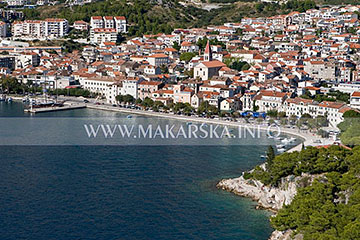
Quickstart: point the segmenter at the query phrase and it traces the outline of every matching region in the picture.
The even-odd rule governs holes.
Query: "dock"
[[[24,109],[24,112],[33,113],[37,113],[52,112],[57,111],[72,110],[77,109],[86,108],[86,105],[84,104],[74,104],[70,105],[66,105],[59,107],[61,106],[52,107],[36,108],[28,109]]]

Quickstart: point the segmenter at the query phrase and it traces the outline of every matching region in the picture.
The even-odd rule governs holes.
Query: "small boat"
[[[275,148],[280,149],[285,148],[285,145],[280,144],[275,146],[277,147]]]
[[[278,152],[281,153],[285,152],[285,148],[280,148],[282,149],[277,149]]]
[[[127,116],[128,120],[129,119],[133,117],[130,115]]]
[[[286,145],[290,143],[290,139],[286,138],[282,140],[281,139],[281,143],[285,144]]]
[[[8,102],[12,102],[13,100],[14,99],[10,97],[5,100]]]
[[[296,140],[296,138],[292,137],[288,140],[291,142],[297,141]]]
[[[7,96],[3,95],[0,97],[0,101],[6,101],[6,97]]]
[[[261,155],[260,157],[261,159],[265,159],[266,157],[266,155]]]

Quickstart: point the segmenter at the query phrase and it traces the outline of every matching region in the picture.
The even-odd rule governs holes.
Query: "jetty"
[[[57,111],[72,110],[77,109],[86,108],[86,105],[84,104],[72,104],[70,105],[58,106],[42,107],[38,108],[34,108],[24,109],[24,112],[32,113],[36,114],[37,113],[52,112]]]

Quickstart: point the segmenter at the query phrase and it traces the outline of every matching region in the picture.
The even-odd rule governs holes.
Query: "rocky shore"
[[[242,176],[237,178],[231,179],[224,179],[220,181],[217,185],[218,188],[231,192],[244,197],[248,197],[252,199],[258,203],[258,208],[261,208],[273,211],[275,213],[279,210],[285,205],[289,205],[297,193],[297,189],[300,184],[300,180],[307,178],[308,183],[312,183],[314,176],[305,174],[297,177],[293,176],[289,176],[282,179],[278,187],[267,186],[257,180],[251,179],[246,179]],[[293,230],[281,231],[275,230],[272,234],[268,240],[298,240],[302,239],[302,235],[300,234],[293,236]]]
[[[250,179],[246,179],[242,176],[234,179],[225,179],[221,181],[217,184],[217,187],[227,191],[232,192],[238,195],[251,198],[258,202],[258,206],[261,208],[268,209],[276,212],[278,210],[285,204],[286,205],[290,204],[297,192],[297,188],[296,184],[297,180],[296,178],[290,176],[282,180],[282,182],[279,187],[275,187],[267,186],[257,180]]]

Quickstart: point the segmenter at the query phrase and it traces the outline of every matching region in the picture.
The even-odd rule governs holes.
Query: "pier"
[[[50,112],[59,111],[69,110],[85,108],[87,106],[84,104],[71,104],[73,105],[56,106],[52,107],[34,108],[24,109],[24,112],[33,113],[35,114],[36,113]]]

